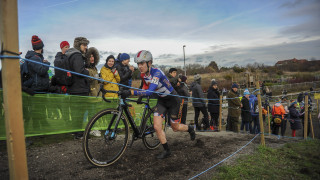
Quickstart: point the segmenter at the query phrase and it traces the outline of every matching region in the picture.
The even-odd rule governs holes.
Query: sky
[[[101,56],[100,65],[104,64],[107,56],[111,54],[126,53],[131,54],[131,64],[134,64],[133,57],[139,50],[149,50],[153,55],[154,63],[159,65],[180,66],[184,65],[183,46],[185,44],[185,65],[197,63],[205,65],[215,60],[219,66],[231,67],[236,64],[244,66],[250,63],[263,63],[267,65],[273,65],[279,60],[296,58],[301,59],[315,59],[320,60],[320,0],[214,0],[123,0],[119,1],[95,0],[18,0],[19,42],[20,51],[25,52],[32,49],[31,42],[32,35],[37,35],[44,41],[44,56],[53,63],[54,56],[60,49],[59,45],[61,41],[67,40],[72,47],[74,38],[79,36],[86,37],[90,42],[89,47],[96,47],[100,52]]]

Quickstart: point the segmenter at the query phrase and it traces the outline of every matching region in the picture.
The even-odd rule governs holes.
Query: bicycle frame
[[[144,101],[139,102],[139,103],[145,104],[145,106],[142,117],[142,120],[140,124],[140,128],[139,129],[134,121],[134,119],[131,114],[128,107],[132,106],[128,104],[127,105],[126,100],[132,102],[138,102],[138,101],[135,100],[125,99],[120,98],[119,100],[119,104],[118,108],[119,114],[114,114],[112,118],[108,128],[104,135],[106,135],[108,134],[111,127],[116,117],[116,123],[114,127],[115,127],[111,135],[111,138],[113,138],[116,132],[118,125],[123,114],[124,113],[128,119],[129,122],[133,130],[135,138],[136,137],[141,138],[144,132],[145,128],[144,126],[143,128],[144,121],[146,121],[145,117],[148,112],[152,110],[149,105],[149,97],[147,97],[147,101],[143,102]]]

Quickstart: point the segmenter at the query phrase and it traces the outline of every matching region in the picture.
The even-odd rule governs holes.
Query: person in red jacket
[[[278,135],[279,131],[279,128],[284,118],[285,112],[283,105],[281,104],[281,100],[275,104],[272,108],[272,114],[273,118],[272,119],[273,123],[272,128],[272,134]]]

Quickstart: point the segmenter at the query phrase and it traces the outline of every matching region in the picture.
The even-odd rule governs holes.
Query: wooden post
[[[319,113],[319,103],[317,98],[317,116]]]
[[[264,130],[264,126],[262,116],[262,109],[261,96],[261,92],[258,79],[256,79],[256,89],[259,89],[257,97],[258,99],[259,115],[260,126],[261,140],[261,145],[264,146],[265,146]]]
[[[268,123],[268,127],[269,137],[271,135],[271,131],[270,120],[270,113],[269,106],[268,104],[267,109]]]
[[[312,116],[310,112],[309,114],[310,120],[310,127],[312,135],[313,140],[314,138],[314,132],[312,120]]]
[[[22,105],[21,83],[19,59],[11,59],[5,58],[1,60],[2,66],[3,97],[5,115],[6,137],[8,156],[10,179],[28,179],[28,175],[26,154],[26,150],[24,134],[24,129]],[[0,0],[0,38],[3,51],[4,50],[19,53],[18,23],[17,0]],[[3,53],[6,55],[11,55],[13,54]]]
[[[221,131],[221,127],[222,115],[222,95],[220,95],[220,99],[219,103],[220,101],[219,112],[219,131]]]
[[[305,98],[305,103],[304,108],[305,112],[304,117],[304,139],[307,139],[308,122],[308,95],[306,95]]]

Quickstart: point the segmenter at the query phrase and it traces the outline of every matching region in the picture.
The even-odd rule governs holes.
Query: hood
[[[69,57],[71,55],[75,53],[79,53],[82,54],[80,51],[74,48],[70,48],[66,51],[65,55]]]
[[[194,82],[191,83],[190,87],[193,88],[198,84],[195,80]]]
[[[90,58],[91,54],[93,55],[94,59],[94,66],[95,66],[99,63],[100,59],[99,53],[97,49],[94,47],[90,47],[87,52],[85,56],[86,56],[86,64],[89,65],[90,63]]]
[[[274,105],[277,107],[281,106],[281,103],[278,102]]]
[[[39,53],[37,53],[34,51],[28,51],[26,54],[25,58],[28,59],[29,59],[34,56],[36,55],[40,57],[41,58],[43,58],[43,55]]]
[[[26,59],[29,59],[35,55],[37,54],[39,54],[34,51],[28,51],[25,56]]]
[[[56,58],[63,56],[64,54],[61,53],[63,52],[58,52],[55,57]]]

